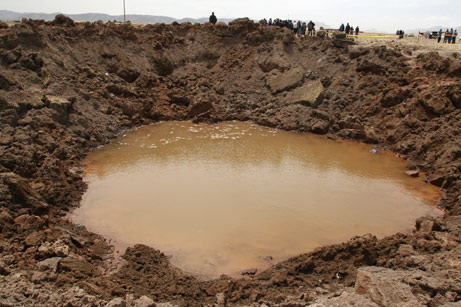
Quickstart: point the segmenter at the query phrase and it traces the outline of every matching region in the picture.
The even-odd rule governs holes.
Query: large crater
[[[461,103],[461,62],[455,46],[438,53],[392,41],[373,43],[316,37],[297,38],[287,30],[239,19],[229,24],[205,25],[180,24],[139,26],[96,23],[75,23],[62,16],[53,22],[27,20],[0,31],[0,251],[1,299],[10,305],[65,304],[83,305],[90,301],[102,305],[114,298],[146,295],[155,300],[185,305],[223,303],[241,305],[316,302],[323,295],[332,300],[344,290],[347,296],[340,298],[358,302],[362,299],[385,305],[394,300],[435,305],[459,300],[460,213]],[[446,217],[418,219],[414,233],[398,234],[380,239],[367,235],[288,259],[253,277],[238,279],[223,276],[216,280],[204,282],[175,268],[161,251],[142,245],[127,249],[121,262],[114,261],[108,242],[63,218],[79,204],[86,187],[82,179],[82,160],[92,148],[108,143],[126,129],[154,123],[162,120],[188,120],[210,122],[242,120],[282,130],[317,133],[332,139],[352,139],[371,144],[379,150],[387,149],[406,159],[408,169],[427,173],[423,179],[441,189],[442,197],[438,205],[446,210]],[[384,299],[375,297],[374,293],[392,293]],[[389,285],[389,291],[381,289],[382,285]]]

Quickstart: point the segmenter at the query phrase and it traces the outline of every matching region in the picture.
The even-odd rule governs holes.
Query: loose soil
[[[130,306],[163,302],[184,306],[222,305],[339,306],[352,301],[363,306],[392,305],[397,299],[412,306],[437,306],[460,300],[461,232],[461,120],[461,61],[459,53],[426,51],[398,44],[369,46],[344,40],[314,37],[298,39],[286,30],[257,24],[245,19],[239,19],[227,25],[158,24],[141,27],[98,23],[77,24],[62,15],[51,22],[25,20],[20,24],[0,30],[0,304],[5,306],[28,305],[104,306],[108,302],[114,306],[121,300]],[[321,134],[329,138],[350,139],[374,144],[378,148],[385,148],[407,159],[409,170],[426,172],[426,181],[441,188],[443,196],[439,204],[446,212],[446,217],[419,219],[413,234],[398,234],[378,240],[372,235],[356,237],[344,243],[324,247],[277,264],[264,272],[239,279],[222,276],[218,279],[204,282],[173,267],[162,252],[140,244],[127,249],[119,261],[113,256],[109,242],[64,218],[80,201],[86,187],[82,179],[82,160],[92,148],[109,142],[125,130],[156,122],[160,120],[187,120],[213,122],[240,120],[280,129]]]

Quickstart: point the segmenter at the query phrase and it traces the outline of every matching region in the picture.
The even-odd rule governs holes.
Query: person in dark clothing
[[[310,21],[307,26],[308,30],[308,36],[314,36],[314,33],[315,23],[314,23],[311,21]]]
[[[357,26],[355,30],[355,33],[358,37],[359,33],[359,26]]]
[[[443,30],[442,29],[439,30],[438,38],[438,42],[439,44],[442,38],[443,32]]]
[[[455,28],[452,38],[452,44],[456,44],[456,39],[458,35],[458,32]]]
[[[213,25],[217,23],[217,18],[214,13],[213,11],[209,18],[209,22],[213,24]]]
[[[349,34],[351,26],[350,28],[350,26],[348,22],[345,29],[346,30],[346,34]]]
[[[342,23],[339,29],[339,31],[344,32],[345,28],[344,24]]]

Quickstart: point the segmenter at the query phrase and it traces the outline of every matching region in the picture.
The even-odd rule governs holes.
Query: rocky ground
[[[26,20],[14,26],[0,25],[0,306],[236,306],[459,306],[461,298],[461,176],[461,86],[461,59],[459,53],[425,52],[397,44],[383,45],[356,44],[347,40],[314,37],[298,39],[286,30],[262,25],[243,19],[225,25],[160,24],[141,27],[98,23],[78,23],[59,15],[53,22]],[[409,161],[408,169],[426,172],[428,182],[440,187],[443,196],[439,204],[448,214],[439,220],[423,218],[417,221],[414,235],[399,234],[379,240],[371,235],[356,237],[345,243],[321,248],[278,264],[264,272],[238,280],[225,276],[213,281],[202,281],[173,267],[162,252],[140,245],[127,249],[120,264],[115,261],[111,248],[104,239],[70,223],[64,216],[78,204],[85,189],[80,161],[91,149],[109,142],[123,130],[163,120],[221,121],[236,119],[282,129],[322,134],[327,137],[353,139],[391,150]]]

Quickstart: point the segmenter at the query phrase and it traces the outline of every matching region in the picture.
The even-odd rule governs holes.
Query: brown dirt
[[[159,24],[141,27],[96,23],[77,24],[62,17],[50,23],[28,20],[0,31],[0,305],[84,305],[101,306],[115,297],[130,298],[145,295],[158,302],[169,302],[180,305],[260,305],[303,306],[325,297],[335,298],[355,285],[358,267],[375,266],[412,272],[423,272],[437,282],[406,281],[421,304],[432,306],[461,300],[461,281],[452,264],[460,259],[461,225],[461,135],[461,59],[458,53],[423,52],[400,45],[356,45],[350,42],[316,38],[297,39],[286,30],[259,25],[247,20],[237,20],[228,25]],[[282,129],[323,134],[331,138],[346,138],[375,144],[408,159],[410,169],[419,169],[427,173],[427,181],[440,187],[443,195],[439,205],[448,211],[446,217],[438,220],[420,219],[412,235],[397,234],[380,240],[368,235],[292,258],[254,276],[239,280],[225,276],[213,281],[202,281],[171,266],[167,257],[159,251],[140,245],[127,249],[120,269],[116,269],[110,246],[105,240],[66,220],[65,215],[78,204],[86,187],[81,176],[81,160],[91,149],[108,142],[124,130],[162,120],[220,121],[233,119],[244,120]],[[304,98],[294,91],[303,85],[316,91]]]

